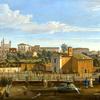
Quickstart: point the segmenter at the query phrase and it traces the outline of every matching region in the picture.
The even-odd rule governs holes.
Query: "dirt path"
[[[10,93],[10,97],[5,99],[10,100],[91,100],[89,99],[94,100],[100,100],[100,85],[96,85],[92,88],[87,88],[87,89],[82,86],[81,84],[80,89],[81,94],[73,93],[59,93],[51,92],[50,93],[49,88],[44,89],[45,90],[47,91],[43,92],[42,90],[41,94],[39,90],[38,92],[38,88],[40,91],[41,89],[41,87],[35,86],[36,87],[32,86],[29,86],[27,89],[25,86],[15,85],[16,86],[12,86]],[[30,89],[33,89],[35,92],[30,91]],[[43,89],[43,86],[42,88]]]

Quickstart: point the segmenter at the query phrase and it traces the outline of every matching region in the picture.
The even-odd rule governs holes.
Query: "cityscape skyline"
[[[63,45],[63,44],[59,46],[47,46],[49,45],[45,46],[38,44],[36,44],[32,45],[34,44],[30,44],[23,42],[24,43],[21,42],[17,44],[15,45],[17,46],[13,46],[12,43],[14,43],[10,40],[6,40],[5,38],[2,38],[2,40],[0,40],[1,41],[1,45],[0,46],[2,46],[2,43],[7,46],[7,47],[7,49],[10,45],[10,47],[9,50],[11,48],[12,49],[16,49],[16,51],[19,47],[19,45],[23,46],[21,45],[28,47],[26,46],[33,47],[38,47],[42,49],[40,50],[45,49],[51,49],[51,50],[55,49],[55,51],[60,52],[62,48],[61,46]],[[80,47],[74,46],[76,47],[69,46],[69,45],[64,43],[67,47],[67,49],[71,47],[72,48],[75,50],[75,54],[76,52],[79,53],[83,51],[87,52],[91,51],[95,52],[93,51],[97,52],[100,50],[96,51],[97,50],[91,50],[88,48],[84,47]],[[6,45],[9,45],[9,46],[8,46]]]
[[[16,0],[18,1],[12,0],[0,0],[0,40],[2,40],[3,36],[6,40],[10,40],[12,41],[12,45],[13,47],[17,47],[17,45],[15,44],[22,43],[26,43],[32,45],[50,46],[51,47],[56,46],[60,48],[61,44],[65,43],[69,46],[76,47],[85,47],[90,49],[91,50],[100,50],[100,24],[100,18],[99,20],[100,14],[99,15],[100,7],[100,1],[96,0],[74,0],[76,1],[70,0],[52,0],[54,1],[48,0],[29,0],[31,1],[23,0]]]

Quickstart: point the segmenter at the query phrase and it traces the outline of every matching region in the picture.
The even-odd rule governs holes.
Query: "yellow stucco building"
[[[68,52],[63,54],[59,53],[53,55],[52,58],[52,72],[61,73],[75,73],[80,75],[86,73],[92,73],[93,71],[93,62],[92,58],[89,57],[83,54],[79,53],[73,54],[73,48],[69,47],[68,50]]]

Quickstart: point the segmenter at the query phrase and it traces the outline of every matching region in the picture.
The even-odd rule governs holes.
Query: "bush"
[[[12,83],[12,78],[8,78],[3,76],[2,78],[1,76],[0,82],[0,86],[4,86],[9,85]]]

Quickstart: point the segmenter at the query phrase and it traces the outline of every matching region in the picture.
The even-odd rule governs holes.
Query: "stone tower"
[[[1,42],[1,48],[3,52],[4,50],[4,43],[5,45],[4,41],[4,37]]]
[[[68,56],[73,56],[73,48],[72,47],[68,47]]]
[[[1,47],[0,52],[1,50],[0,57],[1,59],[5,59],[8,52],[9,52],[9,48],[11,48],[11,41],[8,42],[10,43],[5,43],[4,38],[3,38],[1,42]]]
[[[11,48],[11,41],[9,41],[9,48]]]

